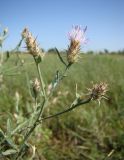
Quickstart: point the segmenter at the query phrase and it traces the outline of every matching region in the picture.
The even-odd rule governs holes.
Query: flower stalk
[[[39,63],[36,63],[36,65],[39,76],[42,89],[44,98],[45,98],[45,101],[47,99],[46,95],[45,86],[42,76]]]
[[[58,69],[56,72],[56,74],[53,81],[52,81],[49,94],[46,94],[45,84],[43,78],[42,73],[40,67],[40,63],[44,56],[39,47],[35,39],[26,27],[22,33],[22,39],[24,39],[26,44],[26,47],[29,53],[33,56],[37,70],[38,75],[40,80],[36,79],[35,80],[33,84],[33,89],[35,100],[36,110],[32,113],[31,117],[28,121],[25,128],[27,129],[26,133],[21,144],[18,152],[15,159],[16,160],[20,159],[26,151],[25,148],[26,143],[33,132],[37,126],[38,125],[44,120],[59,116],[66,113],[71,111],[76,108],[80,106],[88,103],[92,100],[97,100],[100,102],[101,99],[106,97],[105,95],[107,91],[107,84],[101,82],[100,84],[96,84],[90,89],[88,89],[88,95],[86,99],[85,99],[81,96],[80,95],[76,96],[75,100],[71,103],[71,105],[64,110],[54,114],[43,117],[44,108],[48,105],[48,102],[53,94],[54,91],[66,75],[65,75],[73,63],[77,62],[78,60],[81,47],[81,43],[85,44],[86,40],[84,35],[87,29],[87,26],[86,28],[82,30],[80,26],[75,26],[69,34],[70,45],[68,46],[67,55],[67,63],[64,61],[59,52],[56,48],[57,53],[61,62],[65,65],[65,69],[61,75]],[[42,94],[42,99],[41,99],[39,104],[38,105],[37,98],[38,94],[41,90]],[[24,128],[25,127],[21,128],[24,129]]]
[[[88,98],[88,99],[80,101],[77,101],[80,99],[75,99],[74,102],[70,105],[72,106],[70,106],[66,109],[65,110],[52,115],[45,117],[41,118],[41,120],[40,121],[48,119],[59,116],[63,114],[71,111],[77,107],[78,107],[85,104],[90,102],[91,101],[91,97]]]

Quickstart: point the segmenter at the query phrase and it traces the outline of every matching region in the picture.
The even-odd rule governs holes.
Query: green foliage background
[[[82,55],[78,63],[74,64],[61,84],[54,93],[53,97],[52,97],[48,107],[46,107],[44,115],[45,116],[61,111],[72,102],[75,97],[75,86],[77,83],[78,92],[84,94],[84,98],[88,88],[92,87],[92,83],[98,83],[101,81],[105,81],[108,85],[109,89],[108,94],[108,100],[102,100],[100,107],[97,102],[93,101],[86,105],[81,106],[71,112],[56,118],[44,121],[36,130],[32,137],[29,141],[31,144],[36,146],[39,157],[45,160],[123,160],[124,158],[124,110],[124,55],[108,55],[110,54],[102,55],[88,54],[86,55]],[[29,93],[29,81],[37,75],[35,65],[31,56],[26,54],[21,54],[21,58],[25,62],[23,66],[11,69],[17,65],[16,54],[11,54],[9,60],[5,64],[3,69],[6,73],[3,77],[3,81],[0,82],[0,128],[6,132],[6,126],[7,116],[11,117],[14,121],[16,112],[15,109],[15,93],[18,92],[20,96],[19,107],[22,118],[28,118],[33,110],[29,107],[34,103]],[[47,54],[41,65],[41,68],[46,85],[46,89],[53,79],[57,70],[63,71],[63,66],[56,54]],[[62,57],[65,57],[64,53]]]

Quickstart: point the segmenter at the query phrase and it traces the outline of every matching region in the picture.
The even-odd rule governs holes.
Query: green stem
[[[63,111],[60,112],[46,117],[40,119],[42,120],[39,121],[52,118],[63,114],[70,111],[79,106],[90,102],[91,101],[91,97],[87,99],[79,102],[76,104],[74,104],[72,103],[71,107],[68,108]]]
[[[63,73],[60,78],[58,82],[57,81],[57,85],[51,90],[50,96],[49,94],[48,99],[52,96],[54,91],[57,87],[61,81],[62,81],[65,76],[66,73],[70,66],[68,66],[70,65],[66,66],[65,71],[64,69]]]
[[[24,128],[28,123],[28,121],[26,121],[21,124],[17,126],[19,127],[17,127],[12,131],[11,136],[12,136],[18,131],[22,128]]]
[[[44,100],[41,106],[40,111],[34,123],[27,134],[25,136],[22,144],[18,153],[17,158],[16,156],[15,160],[18,160],[22,154],[24,146],[25,146],[25,143],[28,139],[36,127],[42,119],[45,119],[52,118],[52,117],[60,115],[66,112],[70,111],[75,107],[73,106],[65,111],[62,112],[55,115],[44,118],[43,118],[40,120],[39,120],[43,113],[43,111],[48,102],[48,100],[50,97],[47,98],[46,95],[44,82],[42,77],[40,68],[39,63],[38,63],[35,61],[37,68],[37,69],[39,76],[42,88],[44,99]],[[69,66],[66,66],[65,70],[62,75],[59,81],[60,82],[65,76],[66,71],[68,70]],[[75,106],[76,108],[76,105]]]
[[[36,63],[37,69],[39,76],[40,80],[43,93],[43,95],[46,101],[47,97],[46,99],[45,85],[42,77],[39,63]]]
[[[65,76],[66,73],[69,68],[69,66],[66,66],[66,67],[62,75],[60,80],[62,80]]]
[[[40,117],[41,117],[42,114],[46,103],[47,103],[47,99],[45,91],[45,87],[44,82],[42,77],[40,68],[39,63],[38,63],[35,61],[37,68],[37,69],[39,76],[42,88],[44,99],[42,104],[38,115],[34,123],[27,134],[25,136],[22,144],[19,151],[17,156],[16,159],[17,160],[21,155],[23,151],[24,145],[25,147],[25,143],[28,139],[36,127],[37,126],[37,122],[38,122]],[[35,100],[35,104],[37,104],[36,99]]]
[[[27,141],[28,138],[32,132],[35,128],[40,117],[42,113],[43,108],[45,103],[45,100],[44,100],[41,106],[40,112],[39,113],[36,119],[34,124],[30,130],[24,138],[24,142]]]
[[[25,136],[22,144],[18,153],[17,158],[16,156],[15,160],[19,160],[17,159],[20,158],[21,154],[22,156],[23,149],[25,145],[25,143],[28,139],[36,127],[37,126],[37,122],[38,122],[43,110],[43,108],[45,104],[45,98],[43,102],[44,103],[42,103],[40,111],[34,123],[27,134]]]

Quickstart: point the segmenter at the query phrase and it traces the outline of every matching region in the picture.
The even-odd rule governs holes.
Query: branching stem
[[[56,117],[70,111],[77,107],[79,107],[79,106],[90,102],[92,98],[88,98],[88,99],[82,101],[76,104],[72,103],[72,105],[63,111],[60,112],[46,117],[42,118],[41,119],[40,121],[48,119],[55,117]]]

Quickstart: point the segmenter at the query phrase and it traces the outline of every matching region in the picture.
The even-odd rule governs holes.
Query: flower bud
[[[22,38],[26,40],[25,41],[27,49],[31,55],[35,57],[39,57],[43,58],[44,56],[44,54],[39,47],[36,41],[36,38],[33,37],[31,33],[32,32],[29,32],[28,28],[24,28],[24,29],[21,35],[22,35]]]
[[[75,26],[73,27],[71,32],[69,32],[69,36],[70,44],[67,51],[67,60],[69,64],[72,64],[78,61],[78,59],[81,47],[81,43],[83,43],[83,45],[86,41],[84,34],[85,34],[87,28],[86,27],[83,31],[80,26]]]
[[[91,88],[88,89],[89,93],[90,97],[91,95],[92,100],[98,100],[100,103],[100,101],[102,98],[106,98],[106,96],[105,96],[107,91],[109,91],[107,89],[108,85],[106,83],[102,82],[99,84],[94,84],[92,88],[90,89]]]
[[[32,84],[33,94],[36,99],[40,91],[40,83],[38,79],[36,78],[35,78]]]

